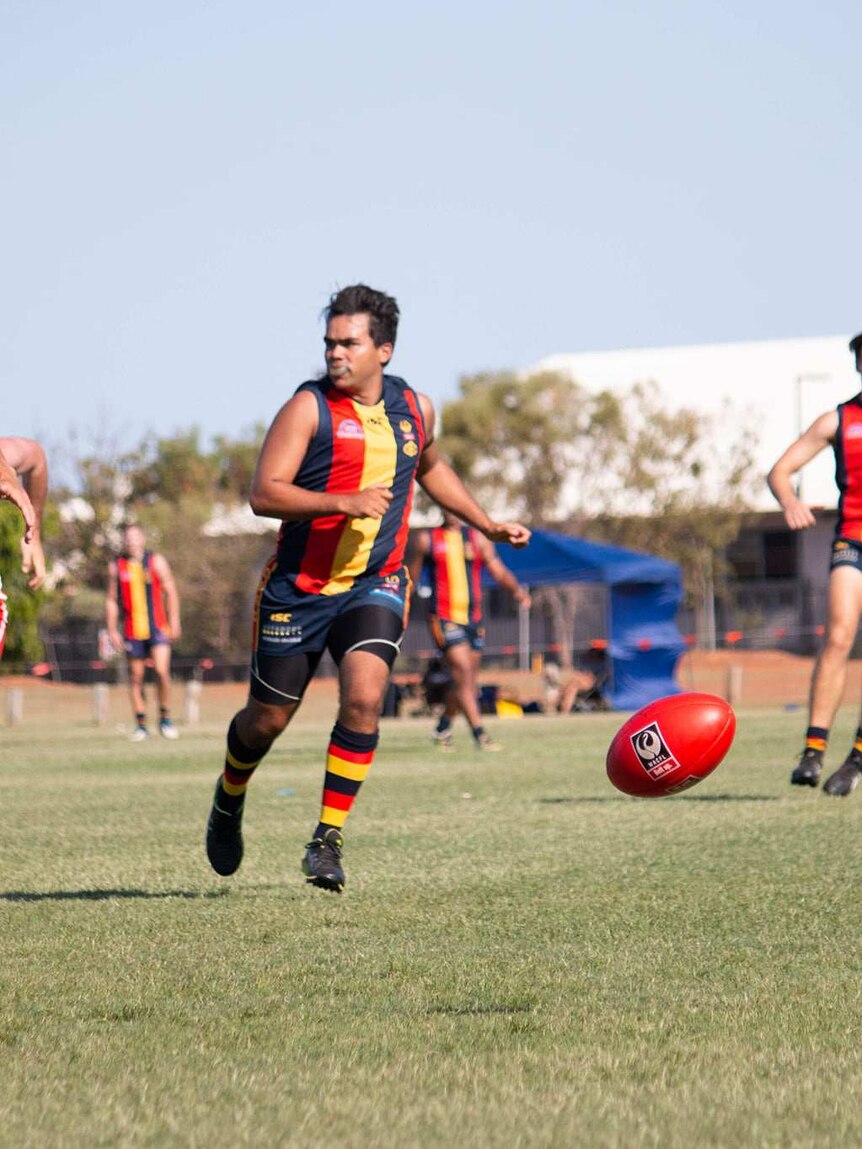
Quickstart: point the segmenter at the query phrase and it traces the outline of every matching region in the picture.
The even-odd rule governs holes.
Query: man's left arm
[[[531,604],[531,596],[527,587],[523,586],[511,570],[500,559],[493,544],[488,540],[484,538],[480,540],[480,553],[484,564],[490,575],[498,584],[510,592],[518,604],[528,609]]]
[[[518,548],[526,546],[532,532],[520,523],[508,521],[500,522],[493,521],[476,501],[453,469],[440,455],[434,442],[434,410],[426,396],[419,396],[425,422],[426,442],[416,476],[418,482],[426,492],[436,503],[476,529],[488,539],[496,543],[508,543]]]
[[[170,566],[166,558],[160,554],[155,554],[152,559],[153,565],[161,581],[164,594],[171,642],[176,642],[181,638],[182,630],[179,592]]]

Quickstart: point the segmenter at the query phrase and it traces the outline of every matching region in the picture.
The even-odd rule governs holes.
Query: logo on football
[[[679,792],[701,782],[722,760],[731,746],[735,732],[735,715],[729,704],[717,696],[696,692],[685,692],[657,700],[630,717],[616,734],[608,750],[606,767],[609,779],[620,791],[634,796],[659,797]]]

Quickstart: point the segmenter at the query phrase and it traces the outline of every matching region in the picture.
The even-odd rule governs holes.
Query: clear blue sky
[[[398,296],[404,318],[393,368],[440,404],[456,395],[458,375],[488,368],[523,368],[553,352],[841,333],[862,329],[857,243],[862,176],[859,67],[862,9],[857,3],[637,2],[504,4],[445,0],[430,5],[274,0],[125,3],[5,0],[0,11],[0,139],[2,432],[42,436],[50,446],[98,430],[135,442],[146,431],[169,434],[197,423],[207,437],[264,422],[322,359],[320,311],[334,287],[361,279]]]

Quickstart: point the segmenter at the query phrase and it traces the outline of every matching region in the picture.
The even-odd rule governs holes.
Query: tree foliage
[[[74,483],[52,495],[64,510],[53,558],[60,573],[59,591],[64,604],[52,612],[55,619],[66,619],[80,612],[92,617],[94,602],[104,595],[108,563],[118,553],[124,522],[137,521],[146,531],[149,548],[165,553],[177,581],[182,605],[183,637],[177,645],[178,653],[209,654],[228,659],[243,659],[248,649],[251,600],[262,555],[272,550],[273,538],[211,537],[205,528],[218,507],[245,504],[265,428],[256,425],[244,438],[218,437],[210,448],[203,447],[197,428],[166,438],[147,437],[132,451],[115,452],[104,441],[76,461]]]
[[[669,409],[656,383],[639,383],[622,392],[591,392],[563,374],[543,373],[521,378],[508,371],[465,377],[460,384],[461,396],[441,409],[440,447],[467,482],[498,515],[525,517],[532,526],[554,526],[593,538],[659,554],[682,564],[688,589],[696,595],[702,586],[705,563],[713,573],[716,558],[737,535],[753,489],[755,432],[739,423],[730,407],[712,415],[686,408]]]

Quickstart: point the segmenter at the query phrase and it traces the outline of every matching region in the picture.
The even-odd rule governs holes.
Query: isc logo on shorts
[[[657,722],[653,722],[630,736],[631,744],[634,752],[643,768],[652,778],[657,779],[677,768],[679,764],[665,742]]]

